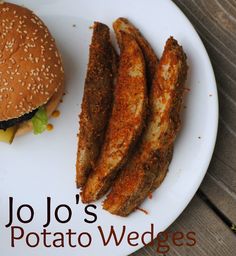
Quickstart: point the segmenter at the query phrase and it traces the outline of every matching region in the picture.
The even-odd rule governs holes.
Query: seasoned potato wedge
[[[82,192],[82,200],[86,203],[91,202],[100,198],[105,194],[112,184],[114,179],[116,176],[119,169],[125,163],[130,152],[133,146],[140,134],[142,130],[146,113],[147,99],[145,71],[145,64],[142,52],[136,40],[130,35],[122,32],[121,38],[122,42],[122,46],[117,81],[115,89],[113,109],[106,134],[105,140],[98,163],[87,180]]]
[[[80,126],[78,147],[77,162],[76,164],[77,174],[76,180],[78,188],[84,185],[91,170],[94,166],[100,152],[101,147],[103,143],[105,133],[112,107],[113,92],[114,88],[113,83],[117,65],[117,57],[115,51],[111,45],[109,28],[102,23],[94,22],[92,42],[90,46],[90,53],[87,74],[85,82],[82,109],[80,116]]]
[[[117,178],[111,191],[104,203],[103,208],[114,214],[124,216],[128,215],[140,205],[150,192],[160,185],[164,178],[168,169],[169,164],[172,158],[173,144],[180,126],[180,115],[182,102],[184,91],[184,84],[186,79],[187,71],[186,56],[183,51],[182,47],[179,46],[176,40],[169,38],[166,44],[164,52],[157,69],[150,96],[150,115],[147,121],[147,125],[138,148],[138,149],[126,166],[122,170],[120,176]]]
[[[114,31],[115,31],[118,42],[121,48],[122,48],[121,32],[123,31],[124,32],[129,34],[133,36],[138,43],[140,47],[142,50],[145,60],[147,68],[146,70],[148,86],[151,87],[151,84],[153,80],[158,62],[158,59],[154,51],[149,43],[143,36],[140,32],[128,19],[124,18],[118,18],[113,24]]]

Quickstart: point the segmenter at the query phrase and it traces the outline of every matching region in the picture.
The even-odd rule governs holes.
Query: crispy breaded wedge
[[[145,64],[142,52],[139,46],[133,37],[122,32],[122,43],[123,47],[121,51],[120,61],[116,87],[115,86],[114,104],[106,135],[104,144],[97,165],[89,177],[82,191],[82,201],[85,203],[91,202],[100,198],[105,194],[112,184],[113,180],[116,176],[119,169],[125,162],[129,153],[140,134],[142,129],[146,112],[147,100],[145,71]]]
[[[82,104],[82,110],[80,116],[80,126],[78,148],[77,161],[76,165],[77,173],[76,181],[78,188],[84,185],[90,172],[94,165],[98,157],[104,138],[105,133],[112,107],[113,91],[114,90],[113,81],[115,75],[117,62],[115,50],[113,48],[110,41],[110,37],[109,28],[105,25],[101,23],[95,22],[93,28],[94,28],[93,32],[92,41],[90,47],[90,53],[87,74],[85,82],[83,99]]]
[[[120,47],[122,47],[121,35],[121,31],[125,32],[132,35],[138,43],[142,50],[145,60],[147,68],[146,70],[147,74],[147,78],[148,86],[151,87],[151,84],[154,78],[154,76],[158,62],[158,59],[154,51],[149,43],[143,36],[137,28],[125,18],[120,17],[122,18],[118,18],[113,24],[113,27]]]
[[[122,170],[115,182],[112,190],[105,201],[103,207],[114,215],[126,216],[138,207],[152,190],[159,186],[165,177],[170,162],[172,157],[173,144],[180,126],[180,113],[184,90],[184,84],[186,79],[187,71],[186,56],[183,51],[182,47],[179,46],[176,40],[171,37],[166,44],[164,52],[159,64],[151,92],[150,99],[150,115],[147,121],[147,125],[137,151],[128,163]]]

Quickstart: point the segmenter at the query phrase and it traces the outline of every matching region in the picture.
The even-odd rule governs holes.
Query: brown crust
[[[89,61],[86,80],[85,81],[82,109],[80,116],[80,126],[78,148],[76,168],[77,170],[76,181],[78,188],[84,185],[91,170],[97,159],[103,142],[106,129],[111,112],[113,96],[113,88],[114,90],[113,82],[117,69],[117,56],[111,44],[109,28],[105,25],[95,21],[93,28],[94,28],[92,40],[90,47],[90,52]]]
[[[64,72],[60,55],[57,49],[55,42],[46,26],[32,11],[17,5],[9,3],[2,3],[0,6],[0,121],[5,121],[19,117],[36,109],[40,106],[46,104],[64,82]]]
[[[50,117],[59,104],[62,97],[63,97],[64,89],[64,85],[61,85],[58,90],[52,97],[49,101],[44,107],[45,107],[47,112],[47,116]],[[19,125],[17,129],[16,135],[15,135],[16,137],[21,136],[33,130],[33,126],[31,120],[24,122]]]
[[[111,191],[104,203],[103,208],[114,214],[124,216],[128,215],[139,206],[149,193],[159,186],[164,179],[168,169],[172,156],[173,148],[173,144],[180,126],[180,111],[182,103],[184,88],[184,84],[186,79],[187,71],[186,57],[182,49],[172,37],[166,43],[165,49],[157,70],[156,77],[154,81],[150,97],[150,114],[147,125],[138,149],[132,158],[121,172],[120,176],[117,178]]]
[[[142,52],[139,46],[133,37],[125,33],[122,33],[122,46],[117,82],[115,90],[115,95],[114,104],[106,135],[105,140],[99,160],[83,189],[82,196],[83,202],[87,203],[101,198],[107,191],[112,184],[113,180],[116,176],[119,169],[125,162],[129,153],[140,134],[143,126],[143,122],[145,118],[147,101],[145,71],[145,64]]]
[[[121,47],[122,47],[121,36],[121,31],[125,32],[132,35],[138,43],[140,47],[142,50],[144,56],[147,69],[146,68],[147,76],[147,80],[148,86],[150,89],[156,70],[156,68],[158,64],[158,59],[154,51],[149,43],[144,37],[141,33],[128,19],[122,17],[118,19],[113,23],[113,27],[116,34],[117,39],[120,46]]]

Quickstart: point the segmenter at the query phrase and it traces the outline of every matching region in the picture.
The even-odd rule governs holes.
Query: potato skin
[[[93,35],[90,47],[90,53],[86,79],[84,87],[84,92],[82,104],[82,110],[80,116],[80,124],[78,148],[76,167],[77,172],[76,179],[77,187],[83,187],[87,179],[89,174],[96,162],[100,152],[104,139],[105,133],[112,108],[114,85],[114,79],[116,75],[118,61],[116,53],[110,41],[110,35],[109,28],[105,25],[95,21],[93,28]]]

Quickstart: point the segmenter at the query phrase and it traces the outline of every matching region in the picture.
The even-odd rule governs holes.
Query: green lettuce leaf
[[[40,107],[34,116],[31,120],[33,125],[34,134],[37,135],[42,133],[46,130],[48,122],[48,117],[46,111],[44,107]]]

